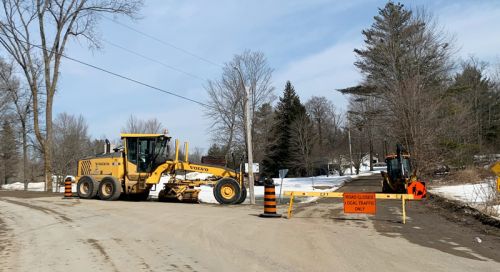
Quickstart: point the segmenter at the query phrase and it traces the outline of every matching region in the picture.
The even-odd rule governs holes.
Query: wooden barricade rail
[[[355,194],[373,194],[375,197],[375,199],[402,199],[402,221],[404,225],[406,222],[406,200],[416,200],[413,194],[391,194],[381,193],[359,192],[315,192],[293,191],[285,191],[284,194],[286,196],[290,196],[290,201],[288,209],[287,218],[290,219],[292,215],[293,204],[294,202],[294,197],[316,197],[339,198],[344,198],[344,193],[352,195]]]

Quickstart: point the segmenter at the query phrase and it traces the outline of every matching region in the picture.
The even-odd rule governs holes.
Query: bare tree
[[[160,121],[156,118],[152,118],[145,121],[144,126],[144,132],[147,133],[161,133],[164,131],[163,126]]]
[[[77,164],[78,160],[86,156],[92,155],[90,136],[88,134],[88,126],[85,120],[81,115],[77,117],[66,113],[59,113],[54,120],[54,134],[53,157],[54,174],[58,176],[72,175],[76,175]]]
[[[267,61],[263,53],[257,52],[245,51],[243,54],[234,56],[232,61],[224,65],[221,78],[217,80],[209,80],[205,88],[209,96],[208,107],[205,114],[213,121],[212,132],[216,141],[222,143],[224,152],[227,156],[235,145],[246,146],[246,128],[244,125],[245,116],[244,103],[246,94],[242,87],[242,85],[249,89],[252,95],[250,102],[251,115],[253,116],[259,107],[266,103],[270,103],[274,98],[273,93],[274,89],[271,85],[272,70],[268,65]],[[251,124],[252,136],[254,136],[255,119]],[[238,71],[241,71],[243,79],[243,85]]]
[[[27,190],[28,184],[28,135],[31,131],[29,120],[31,111],[32,93],[27,89],[21,88],[20,85],[19,80],[13,75],[14,71],[13,65],[0,60],[0,84],[8,96],[10,101],[13,106],[13,111],[16,119],[19,123],[20,128],[19,128],[22,140],[22,154],[23,158],[22,173],[22,178],[24,185],[24,189]]]
[[[3,89],[0,92],[0,119],[3,120],[5,115],[7,114],[9,106],[10,106],[10,97],[8,92]]]
[[[161,133],[165,130],[164,129],[160,121],[156,118],[154,118],[146,120],[139,119],[133,115],[130,115],[129,120],[128,118],[126,125],[120,130],[124,133]]]
[[[6,51],[20,67],[32,94],[34,132],[43,152],[46,189],[51,191],[52,183],[52,136],[53,131],[52,122],[53,103],[61,68],[61,59],[64,55],[67,43],[71,39],[82,37],[88,41],[92,47],[99,47],[99,38],[96,34],[96,27],[100,14],[107,13],[124,15],[133,17],[142,5],[142,0],[8,0],[4,0],[3,5],[3,13],[0,17],[0,43]],[[45,120],[45,126],[40,125],[43,119]],[[43,81],[43,88],[39,85]],[[44,118],[40,116],[44,112]]]
[[[201,159],[203,155],[203,148],[198,147],[194,147],[194,149],[189,155],[189,161],[195,163],[201,163]]]
[[[313,163],[312,153],[314,144],[317,140],[317,136],[313,128],[312,123],[307,113],[300,113],[295,121],[291,124],[291,136],[292,134],[291,142],[293,147],[292,150],[292,155],[291,162],[294,168],[296,168],[296,172],[303,176],[308,176],[312,175]]]
[[[325,140],[325,130],[327,130],[328,123],[333,114],[334,108],[333,104],[325,97],[321,97],[313,96],[305,103],[306,109],[314,124],[315,129],[317,133],[318,144],[321,149]]]

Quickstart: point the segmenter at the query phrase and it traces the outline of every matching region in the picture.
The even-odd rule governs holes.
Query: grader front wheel
[[[219,180],[215,186],[214,191],[214,196],[220,204],[236,204],[241,196],[241,189],[238,182],[231,178],[224,178]]]

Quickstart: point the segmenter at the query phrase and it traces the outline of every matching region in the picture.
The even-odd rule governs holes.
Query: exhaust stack
[[[105,139],[105,146],[104,146],[105,148],[104,153],[107,154],[111,153],[111,145],[109,140],[107,139]]]

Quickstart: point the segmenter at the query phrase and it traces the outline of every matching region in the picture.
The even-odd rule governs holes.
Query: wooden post
[[[293,206],[294,195],[292,191],[290,198],[290,201],[288,211],[287,219],[290,219],[291,217]]]
[[[403,196],[402,199],[402,212],[403,220],[403,224],[406,224],[406,215],[405,204],[406,196]]]

